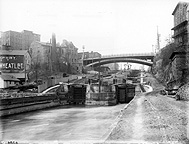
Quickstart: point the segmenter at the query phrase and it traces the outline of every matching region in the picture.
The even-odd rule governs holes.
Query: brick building
[[[179,2],[175,8],[172,14],[174,17],[174,27],[171,29],[174,31],[174,35],[173,36],[177,51],[173,52],[170,58],[172,61],[172,71],[174,79],[177,82],[182,82],[187,76],[188,62],[187,62],[189,59],[187,55],[188,49],[188,33],[189,27],[188,23],[189,15],[189,3],[185,2]]]
[[[53,46],[51,43],[40,42],[36,41],[32,42],[30,46],[30,51],[32,59],[32,64],[36,64],[37,63],[41,65],[42,66],[43,70],[51,70],[57,72],[62,71],[60,72],[76,73],[81,72],[80,66],[79,64],[77,52],[78,48],[75,47],[72,42],[67,42],[69,41],[64,40],[62,44],[60,45]],[[52,51],[53,53],[53,54],[51,53]]]
[[[82,71],[81,67],[82,65],[80,61],[79,62],[78,53],[78,48],[76,48],[72,42],[68,42],[67,40],[63,40],[63,41],[60,47],[61,47],[62,50],[62,47],[65,51],[65,53],[64,57],[67,61],[71,67],[70,68],[71,73],[81,73]]]
[[[1,49],[6,50],[28,50],[30,46],[30,44],[34,41],[40,41],[40,35],[38,34],[36,34],[31,31],[24,30],[21,32],[12,31],[10,30],[11,31],[2,32],[1,35]]]

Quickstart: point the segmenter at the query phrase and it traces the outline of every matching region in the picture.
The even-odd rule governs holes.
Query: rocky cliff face
[[[155,77],[168,88],[172,89],[173,88],[177,89],[178,88],[179,88],[177,93],[176,96],[179,96],[180,99],[188,101],[189,99],[189,74],[187,70],[189,67],[188,62],[189,64],[189,57],[187,54],[183,57],[182,55],[177,55],[171,59],[173,60],[169,59],[172,53],[176,51],[177,47],[173,44],[170,45],[164,48],[156,55],[154,59],[154,63],[152,69],[152,71]]]
[[[174,52],[176,48],[174,44],[173,43],[161,49],[156,55],[154,59],[154,63],[152,69],[154,75],[159,81],[165,85],[167,85],[167,83],[172,82],[170,81],[174,81],[175,77],[174,76],[174,72],[172,68],[172,62],[170,58],[171,54]]]

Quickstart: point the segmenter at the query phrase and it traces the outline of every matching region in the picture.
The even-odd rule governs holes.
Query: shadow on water
[[[67,140],[76,139],[74,140],[83,139],[99,139],[107,132],[122,108],[126,105],[122,104],[121,105],[111,106],[91,106],[79,105],[61,106],[30,112],[10,116],[2,119],[3,129],[3,135],[4,139],[16,139],[20,140],[24,139],[31,140],[53,140],[58,139],[63,140]],[[24,129],[27,129],[27,131],[23,132]]]
[[[67,109],[65,110],[72,109],[82,109],[80,108],[85,109],[89,109],[101,107],[101,108],[104,107],[108,107],[106,106],[97,106],[93,105],[95,106],[90,105],[92,106],[84,105],[65,105],[63,106],[64,105],[60,106],[50,107],[49,108],[37,110],[32,111],[28,112],[25,112],[17,114],[10,115],[1,117],[1,121],[3,122],[9,120],[10,120],[24,119],[30,116],[39,115],[42,113],[46,113],[56,110]],[[110,107],[115,107],[113,106],[107,106]]]

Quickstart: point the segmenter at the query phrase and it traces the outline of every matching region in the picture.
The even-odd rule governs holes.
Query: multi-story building
[[[50,56],[50,50],[51,44],[49,43],[35,41],[31,43],[29,51],[31,55],[32,63],[33,64],[37,63],[44,64],[44,63],[49,64]]]
[[[30,44],[34,41],[40,41],[40,35],[38,34],[36,34],[31,31],[29,31],[25,30],[21,32],[17,32],[13,31],[9,30],[11,31],[2,32],[1,37],[1,49],[6,50],[28,50],[30,46]]]
[[[80,59],[85,58],[83,59],[92,58],[100,58],[101,56],[101,54],[100,53],[91,51],[92,52],[82,52],[78,53],[78,58]]]
[[[49,70],[58,72],[62,72],[75,73],[81,72],[80,66],[78,60],[77,51],[78,49],[74,46],[72,42],[69,42],[65,40],[63,41],[65,42],[60,45],[53,46],[52,43],[48,43],[35,41],[31,43],[30,48],[30,50],[29,50],[31,54],[32,62],[33,65],[38,64],[40,64],[41,67],[43,67],[43,70]]]
[[[182,47],[187,44],[188,40],[187,30],[188,26],[189,10],[188,12],[189,8],[188,7],[189,3],[185,2],[179,2],[175,8],[172,14],[174,17],[174,27],[171,29],[174,30],[174,34],[173,36],[175,44],[179,47],[179,46]]]
[[[30,44],[34,41],[40,41],[40,35],[38,34],[36,34],[31,31],[23,30],[21,33],[22,39],[21,37],[22,41],[22,49],[24,50],[28,50],[30,46]]]
[[[67,64],[68,64],[72,67],[70,67],[70,71],[73,73],[81,73],[82,71],[81,67],[81,63],[78,58],[78,48],[76,48],[72,42],[68,42],[67,40],[63,40],[63,41],[60,47],[62,48],[60,49],[64,49],[65,53],[64,57],[65,57]]]
[[[177,50],[173,52],[170,58],[172,61],[172,70],[173,76],[175,81],[179,81],[180,82],[187,77],[187,70],[188,64],[187,64],[189,60],[186,59],[188,59],[187,52],[189,51],[188,48],[188,33],[189,27],[188,23],[189,15],[189,3],[185,2],[179,2],[175,8],[172,14],[174,17],[174,27],[171,29],[174,30],[174,34],[173,36],[175,45],[176,45]]]

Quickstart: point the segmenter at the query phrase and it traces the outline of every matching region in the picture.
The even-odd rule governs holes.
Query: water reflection
[[[11,116],[2,119],[3,137],[4,140],[12,139],[17,140],[101,140],[105,133],[110,130],[111,125],[113,124],[120,111],[126,104],[122,104],[114,106],[96,107],[81,107],[83,106],[76,107],[62,107],[54,108],[27,113]]]

